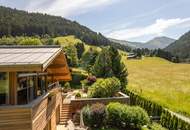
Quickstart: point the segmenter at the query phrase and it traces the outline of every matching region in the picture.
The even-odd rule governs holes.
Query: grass
[[[54,38],[54,41],[59,41],[59,43],[63,46],[67,46],[71,44],[72,45],[74,45],[78,43],[82,43],[84,41],[82,41],[74,36],[75,35],[67,35],[69,36],[58,37]],[[97,49],[97,51],[101,51],[101,48],[99,47],[94,46],[85,44],[85,51],[89,50],[89,48]]]
[[[127,66],[129,74],[128,79],[129,83],[128,84],[128,89],[134,92],[139,94],[144,97],[148,99],[158,103],[176,112],[185,113],[190,116],[190,64],[175,64],[160,58],[152,57],[146,57],[141,60],[126,60],[126,57],[123,56],[123,60],[124,60]]]

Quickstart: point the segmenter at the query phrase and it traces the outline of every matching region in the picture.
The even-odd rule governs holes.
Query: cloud
[[[104,34],[108,37],[119,39],[125,40],[137,38],[144,36],[156,35],[155,36],[163,35],[164,32],[168,29],[172,27],[184,25],[190,25],[190,17],[188,18],[184,18],[166,19],[158,19],[152,24],[144,27],[130,28],[120,29],[110,32],[106,34]]]
[[[36,11],[51,14],[55,15],[64,16],[64,17],[76,15],[85,13],[89,11],[97,9],[98,7],[102,7],[107,6],[114,3],[114,2],[118,2],[120,0],[34,0],[25,8],[30,11]],[[48,7],[44,8],[42,5],[45,3],[46,5],[48,2],[50,3]]]

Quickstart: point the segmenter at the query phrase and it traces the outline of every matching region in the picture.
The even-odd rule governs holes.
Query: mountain
[[[113,42],[118,43],[129,46],[132,48],[141,48],[141,47],[143,43],[137,42],[132,42],[123,40],[119,40],[111,38],[108,39]]]
[[[47,34],[52,37],[64,36],[73,35],[77,37],[79,39],[83,41],[88,44],[98,46],[105,46],[109,45],[114,46],[119,49],[121,49],[125,51],[129,51],[131,48],[125,45],[117,44],[110,42],[110,40],[105,37],[100,33],[95,32],[88,28],[74,21],[69,20],[62,17],[49,15],[48,14],[34,13],[29,13],[25,11],[10,8],[6,7],[0,6],[0,37],[7,36],[37,36],[35,35],[42,36],[47,35]]]
[[[176,40],[168,37],[162,36],[164,37],[156,37],[153,39],[143,44],[143,48],[154,49],[158,49],[158,48],[162,49],[166,47],[170,44],[174,42]]]
[[[0,37],[5,36],[10,36],[8,35],[15,36],[19,36],[23,35],[30,36],[37,35],[41,36],[47,34],[53,37],[60,36],[70,35],[74,35],[80,39],[90,44],[94,44],[99,45],[99,44],[104,45],[108,45],[110,41],[100,33],[97,33],[82,25],[81,25],[75,21],[71,21],[66,19],[62,17],[47,15],[48,14],[34,13],[28,13],[28,12],[15,9],[8,8],[6,7],[0,6]]]
[[[188,32],[183,35],[177,40],[176,41],[165,48],[166,51],[170,52],[175,55],[179,57],[180,60],[190,62],[190,31]]]
[[[122,40],[118,40],[109,38],[110,41],[122,44],[129,46],[133,48],[143,48],[154,49],[158,49],[158,48],[162,49],[164,48],[175,41],[176,40],[166,37],[162,36],[164,37],[156,37],[153,39],[149,41],[144,43],[140,42],[133,42]]]

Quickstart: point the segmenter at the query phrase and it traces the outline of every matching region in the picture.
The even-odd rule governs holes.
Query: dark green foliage
[[[87,52],[83,53],[81,60],[81,66],[85,68],[86,70],[90,71],[91,67],[93,66],[96,60],[96,58],[98,55],[98,51],[96,49],[90,48],[89,49]]]
[[[90,106],[87,106],[82,109],[83,119],[83,120],[85,124],[86,125],[92,128],[101,128],[104,124],[104,123],[106,116],[105,106],[102,104],[96,103],[98,104],[93,104],[93,105],[89,107]]]
[[[141,58],[142,55],[146,56],[155,57],[153,56],[163,58],[172,62],[177,63],[179,62],[179,60],[178,56],[172,55],[171,53],[161,49],[148,50],[150,49],[145,48],[139,49],[139,48],[137,49],[133,49],[133,53],[137,55],[138,58]]]
[[[109,125],[121,128],[138,128],[140,129],[143,125],[147,125],[149,123],[149,119],[148,115],[142,108],[138,107],[131,107],[124,104],[116,103],[111,103],[106,106],[107,115],[107,120]]]
[[[102,50],[96,59],[96,61],[92,69],[92,74],[96,76],[97,77],[101,77],[103,78],[115,76],[114,75],[112,68],[112,57],[110,55],[109,48],[107,47],[103,48]]]
[[[84,45],[84,43],[80,43],[80,42],[76,44],[75,43],[76,50],[77,48],[77,53],[78,59],[81,59],[82,55],[85,50]]]
[[[169,45],[169,46],[165,48],[165,50],[170,52],[174,55],[178,56],[181,62],[190,62],[190,31],[186,33],[173,43]]]
[[[77,67],[78,65],[77,48],[76,50],[75,46],[71,45],[70,45],[63,47],[63,48],[66,53],[67,59],[67,61],[70,67]]]
[[[72,81],[70,81],[71,86],[73,87],[77,85],[81,85],[81,81],[87,78],[87,75],[80,72],[72,72],[71,75],[72,77]]]
[[[119,91],[120,87],[121,87],[121,83],[120,82],[117,78],[113,77],[111,78],[103,79],[99,79],[89,88],[88,93],[89,96],[95,98],[111,97],[118,91]]]
[[[98,56],[94,65],[92,69],[92,72],[95,76],[100,77],[107,78],[105,77],[110,77],[114,76],[120,80],[122,87],[121,89],[124,90],[127,83],[127,74],[128,76],[127,70],[125,66],[121,60],[121,56],[118,51],[118,50],[113,47],[105,47],[107,48],[103,48],[101,52]]]

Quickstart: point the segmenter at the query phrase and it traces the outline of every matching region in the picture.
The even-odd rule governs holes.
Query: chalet
[[[62,106],[62,99],[59,81],[70,81],[71,77],[64,53],[60,46],[20,46],[8,47],[4,47],[0,47],[0,130],[56,130],[56,126],[59,122],[60,116],[60,110]]]
[[[136,59],[137,57],[137,55],[133,53],[129,53],[127,56],[127,59]]]

